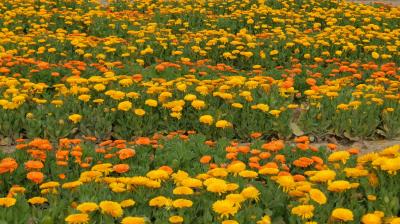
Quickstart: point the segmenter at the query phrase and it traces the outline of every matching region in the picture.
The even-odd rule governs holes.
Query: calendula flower
[[[226,200],[219,200],[215,202],[214,202],[212,207],[214,212],[218,213],[222,218],[232,216],[236,214],[238,210],[238,208],[233,202]]]
[[[98,205],[96,203],[90,202],[87,202],[79,204],[76,208],[77,210],[83,213],[89,213],[97,210],[98,209]]]
[[[328,189],[329,191],[338,192],[342,192],[346,190],[351,189],[352,187],[350,183],[351,182],[340,180],[336,181],[335,181],[328,183]]]
[[[144,116],[146,113],[146,111],[142,109],[136,109],[135,108],[134,113],[139,116]]]
[[[157,101],[152,99],[149,99],[145,101],[145,105],[152,107],[157,107],[158,103]]]
[[[211,125],[213,122],[213,117],[210,115],[204,115],[200,117],[199,120],[200,122],[206,124]]]
[[[81,115],[77,114],[73,114],[68,117],[70,121],[71,120],[73,123],[77,123],[81,121],[82,117]]]
[[[0,206],[5,207],[7,208],[12,206],[15,205],[16,201],[16,199],[15,198],[7,197],[2,197],[4,198],[0,198]]]
[[[125,208],[134,206],[136,203],[134,200],[130,199],[127,199],[122,201],[121,200],[120,204],[122,208]]]
[[[264,216],[260,219],[262,220],[257,221],[257,223],[255,224],[271,224],[272,222],[271,223],[271,218],[267,215]]]
[[[312,189],[309,191],[309,195],[311,199],[321,205],[325,204],[327,202],[327,198],[326,198],[325,194],[318,189]]]
[[[182,223],[184,221],[183,217],[179,216],[175,216],[177,215],[169,217],[168,221],[171,223],[176,224]]]
[[[27,174],[27,179],[28,179],[37,184],[39,184],[43,181],[44,177],[44,174],[41,172],[32,171]]]
[[[369,213],[364,215],[363,214],[361,221],[364,224],[381,224],[382,222],[382,217],[378,214],[373,213]]]
[[[336,162],[341,161],[344,165],[346,162],[350,157],[350,153],[347,151],[337,151],[332,153],[331,153],[328,158],[328,161],[331,162]]]
[[[124,102],[120,102],[118,105],[118,110],[125,111],[129,111],[132,107],[132,103],[128,101],[122,101]]]
[[[291,213],[300,217],[303,219],[308,219],[313,217],[314,216],[313,212],[315,208],[314,207],[313,205],[298,205],[300,206],[293,207],[291,211]]]
[[[146,223],[146,219],[143,217],[135,217],[129,216],[124,218],[123,218],[121,222],[121,224],[144,224]]]
[[[334,220],[343,221],[343,222],[352,221],[354,220],[352,211],[348,209],[342,208],[337,208],[332,211],[331,216]]]
[[[259,199],[259,197],[260,193],[258,189],[252,186],[244,188],[240,194],[245,198],[248,199],[258,201]]]
[[[28,203],[32,204],[33,205],[42,204],[48,201],[46,198],[42,197],[32,197],[34,198],[30,198],[28,201]]]
[[[119,203],[111,201],[102,201],[101,203],[100,201],[99,207],[101,208],[101,212],[104,214],[106,214],[111,216],[115,218],[121,217],[123,215],[123,211],[121,206]]]
[[[82,213],[84,214],[73,214],[66,217],[65,220],[68,224],[87,224],[89,221],[90,220],[88,214]]]
[[[224,128],[222,129],[230,127],[233,125],[228,121],[224,120],[218,120],[215,125],[217,128]]]

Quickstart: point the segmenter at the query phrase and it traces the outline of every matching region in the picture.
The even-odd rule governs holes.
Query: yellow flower
[[[347,151],[336,151],[338,152],[333,152],[333,153],[329,155],[328,160],[330,162],[336,162],[341,161],[344,165],[346,162],[350,157],[350,153]]]
[[[270,114],[276,117],[280,117],[279,116],[282,111],[278,110],[273,110],[269,111]]]
[[[254,171],[249,170],[245,170],[240,172],[239,171],[239,176],[246,178],[256,178],[258,175],[258,173]]]
[[[281,187],[282,187],[285,192],[286,192],[291,189],[295,186],[295,182],[293,177],[291,176],[278,176],[276,181],[280,186]]]
[[[14,205],[15,205],[16,201],[16,199],[15,198],[3,197],[4,198],[0,198],[0,206],[5,207],[10,207]]]
[[[143,217],[135,217],[129,216],[124,218],[123,218],[121,222],[121,224],[144,224],[146,223],[146,219]]]
[[[65,221],[70,224],[87,224],[89,222],[89,218],[88,214],[82,213],[84,214],[74,214],[70,215],[65,218]]]
[[[191,102],[192,107],[193,107],[198,110],[199,110],[205,107],[205,105],[206,105],[204,101],[200,100],[195,100]]]
[[[213,117],[210,115],[204,115],[200,117],[199,120],[200,122],[206,124],[211,125],[213,122]]]
[[[339,181],[335,181],[328,183],[328,189],[329,191],[338,192],[342,192],[346,190],[351,189],[351,185],[348,181],[338,180]]]
[[[152,99],[149,99],[145,101],[145,105],[152,107],[157,107],[158,103],[157,101]]]
[[[337,208],[333,210],[331,214],[331,217],[336,220],[341,221],[347,222],[348,221],[353,221],[354,218],[353,215],[352,211],[348,209],[342,208]]]
[[[244,188],[240,194],[241,194],[244,198],[253,200],[258,201],[259,199],[259,197],[260,193],[258,189],[252,186]]]
[[[90,202],[86,202],[84,203],[80,203],[82,204],[78,205],[76,209],[81,212],[84,213],[89,213],[94,211],[98,209],[98,205],[96,203]]]
[[[373,213],[369,213],[364,215],[363,214],[361,221],[364,224],[381,224],[382,222],[381,217],[377,214]]]
[[[106,86],[102,84],[95,84],[93,87],[96,91],[100,92],[105,90],[106,88]]]
[[[176,187],[173,191],[173,194],[178,195],[192,195],[194,192],[191,188],[183,186],[178,186],[180,187]]]
[[[128,101],[122,101],[124,102],[120,102],[118,105],[118,110],[125,111],[127,111],[131,109],[132,107],[132,103]]]
[[[88,102],[90,100],[91,96],[89,95],[84,94],[82,95],[81,95],[77,98],[80,100],[84,102]]]
[[[312,218],[314,214],[313,213],[314,209],[315,209],[313,205],[300,205],[293,208],[292,207],[291,213],[300,217],[303,219],[307,219]]]
[[[375,51],[371,53],[372,58],[377,59],[381,56],[376,52]]]
[[[236,214],[238,210],[238,207],[232,202],[228,200],[219,200],[215,202],[214,202],[212,207],[214,212],[218,213],[222,218],[232,216]]]
[[[233,107],[240,109],[243,108],[243,105],[239,103],[233,103],[231,104],[232,106]]]
[[[323,170],[321,171],[317,171],[314,175],[310,177],[310,180],[314,182],[326,182],[335,179],[336,175],[335,171],[329,170]]]
[[[29,203],[33,205],[38,204],[42,204],[48,201],[46,198],[40,197],[32,197],[34,198],[30,198],[28,201]]]
[[[230,194],[226,196],[226,200],[228,200],[234,203],[235,205],[236,206],[240,207],[240,204],[246,200],[247,199],[240,194]]]
[[[172,204],[172,200],[163,196],[159,196],[154,198],[149,201],[149,206],[156,207],[170,207]]]
[[[191,200],[183,199],[176,199],[178,200],[174,200],[172,203],[173,207],[178,208],[187,208],[192,207],[193,203]]]
[[[310,198],[316,202],[321,205],[326,203],[327,202],[327,198],[326,198],[325,194],[318,189],[311,189],[309,192]]]
[[[123,211],[121,206],[119,203],[111,201],[102,201],[101,203],[100,201],[99,207],[100,207],[103,214],[106,214],[111,216],[115,218],[121,217],[123,215]]]
[[[130,207],[135,205],[136,203],[135,201],[131,199],[126,199],[128,200],[124,200],[120,202],[121,207],[124,208]]]
[[[168,219],[170,223],[177,224],[182,223],[184,221],[183,217],[179,216],[170,216],[172,217],[168,217],[170,218]]]
[[[271,51],[270,52],[270,56],[273,56],[278,54],[280,52],[277,50],[273,50]]]
[[[235,220],[225,220],[220,223],[222,224],[238,224],[240,223]]]
[[[271,224],[272,222],[271,223],[271,219],[268,215],[264,215],[266,216],[263,216],[261,220],[257,221],[257,223],[255,224]]]
[[[367,195],[367,199],[370,201],[376,201],[377,197],[374,195]]]
[[[82,116],[78,114],[73,114],[69,116],[69,120],[70,120],[74,123],[78,123],[80,120],[81,122]]]
[[[220,120],[216,122],[215,126],[218,128],[225,128],[230,127],[233,125],[228,121],[224,120]]]
[[[144,116],[146,112],[144,111],[146,110],[140,109],[136,109],[135,108],[134,113],[139,116]]]

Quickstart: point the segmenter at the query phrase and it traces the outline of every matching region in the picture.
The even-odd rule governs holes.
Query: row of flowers
[[[62,139],[56,144],[44,139],[26,140],[20,139],[15,151],[2,157],[0,165],[1,192],[8,192],[0,197],[0,221],[11,222],[17,218],[20,222],[59,223],[64,221],[68,223],[194,223],[255,223],[259,224],[278,223],[359,223],[369,224],[386,222],[396,224],[400,219],[396,217],[400,212],[398,186],[399,156],[400,145],[396,145],[377,152],[360,155],[358,148],[340,149],[332,143],[322,148],[314,147],[307,136],[298,137],[292,142],[277,140],[266,142],[259,140],[256,133],[251,144],[224,140],[213,142],[200,135],[180,131],[162,135],[158,134],[150,138],[141,137],[129,142],[124,140],[106,141],[96,144],[94,136],[83,139]]]
[[[135,4],[128,0],[115,1],[103,7],[95,0],[83,2],[79,1],[64,2],[47,0],[39,2],[31,2],[17,1],[6,4],[0,9],[2,28],[0,33],[2,50],[11,54],[26,57],[33,57],[45,61],[59,62],[64,60],[111,61],[134,61],[140,65],[150,65],[160,58],[169,61],[196,61],[202,59],[210,59],[217,63],[226,63],[234,67],[249,69],[256,67],[268,68],[272,65],[283,64],[292,57],[308,60],[320,60],[327,57],[383,61],[392,61],[399,62],[399,42],[398,27],[400,11],[398,7],[372,6],[344,2],[324,1],[320,2],[310,1],[295,2],[283,0],[279,1],[249,1],[241,3],[220,1],[209,3],[198,1],[183,1],[171,3],[163,1],[143,1]]]
[[[375,64],[350,64],[334,60],[327,61],[323,63],[329,76],[322,75],[318,66],[309,65],[302,68],[301,64],[296,63],[289,69],[277,68],[278,75],[235,75],[232,69],[227,76],[214,76],[209,79],[193,74],[185,74],[184,71],[200,65],[164,63],[159,64],[180,73],[181,77],[171,79],[157,78],[144,78],[140,75],[119,75],[112,70],[100,67],[101,73],[86,78],[79,76],[66,76],[54,84],[34,81],[36,76],[30,78],[20,77],[0,76],[0,100],[1,120],[0,133],[4,136],[16,138],[23,136],[30,138],[43,137],[54,139],[77,136],[90,135],[102,139],[113,137],[127,139],[133,136],[149,135],[162,130],[170,131],[182,129],[199,131],[209,136],[248,138],[250,132],[260,132],[266,136],[278,136],[284,138],[294,135],[311,134],[321,136],[329,134],[351,139],[385,137],[390,139],[400,134],[399,83],[397,75],[398,68],[393,62],[379,66]],[[14,62],[13,57],[3,60],[3,63]],[[309,68],[314,70],[303,75]],[[20,65],[27,65],[19,59]]]

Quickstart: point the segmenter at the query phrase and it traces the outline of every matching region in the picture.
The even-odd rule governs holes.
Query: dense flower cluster
[[[0,223],[57,223],[78,224],[101,223],[141,224],[192,223],[233,224],[244,223],[267,224],[275,223],[304,224],[331,223],[400,224],[400,178],[400,144],[367,154],[356,148],[344,148],[332,143],[319,147],[314,144],[316,140],[338,138],[350,141],[400,137],[400,26],[400,8],[381,4],[367,5],[334,0],[139,0],[0,0],[0,142],[11,146],[0,150]]]
[[[57,222],[77,223],[104,222],[137,223],[188,223],[197,222],[214,223],[272,223],[280,220],[289,223],[303,222],[308,223],[346,222],[367,224],[379,222],[397,223],[400,219],[396,217],[400,209],[398,202],[399,193],[396,189],[400,167],[400,145],[395,145],[378,152],[359,155],[359,149],[338,150],[332,143],[322,149],[314,147],[307,136],[298,137],[292,142],[274,141],[266,142],[256,139],[246,144],[233,141],[205,141],[204,135],[186,134],[180,131],[164,135],[157,134],[150,138],[141,137],[131,141],[119,140],[96,143],[94,137],[83,139],[61,139],[54,148],[46,139],[27,140],[19,139],[16,151],[2,160],[0,166],[7,171],[0,175],[2,192],[8,192],[0,201],[0,214],[16,214],[21,220],[49,218]],[[19,214],[19,209],[26,209],[27,213],[23,215]],[[41,213],[34,212],[40,206]]]

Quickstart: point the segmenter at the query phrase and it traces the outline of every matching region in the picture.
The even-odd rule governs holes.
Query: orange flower
[[[350,154],[359,154],[360,152],[360,150],[356,148],[351,148],[347,150]]]
[[[144,137],[140,137],[136,139],[135,143],[139,145],[148,145],[152,142],[150,142],[150,138]]]
[[[2,174],[8,172],[12,173],[13,171],[17,169],[18,165],[18,163],[12,158],[5,158],[1,160],[0,165],[0,174]]]
[[[128,164],[116,164],[118,165],[114,165],[113,168],[114,171],[121,174],[121,173],[125,173],[125,172],[129,171],[130,168]]]
[[[263,144],[262,147],[264,149],[270,151],[278,151],[284,148],[285,145],[284,144],[283,140],[274,140],[276,141],[272,141],[268,143]]]
[[[258,132],[254,132],[249,136],[254,139],[258,138],[262,136],[262,133]]]
[[[307,150],[308,148],[309,150],[309,146],[308,143],[299,143],[295,145],[297,146],[296,147],[303,151]]]
[[[296,143],[304,143],[309,141],[309,140],[308,136],[299,136],[301,137],[296,137],[295,140]]]
[[[327,147],[331,150],[336,150],[337,149],[337,145],[332,143],[328,143],[330,144],[327,144]]]
[[[28,179],[37,184],[39,184],[43,181],[44,177],[43,173],[34,171],[32,171],[27,174],[27,179]]]
[[[250,151],[250,147],[249,146],[241,145],[242,146],[238,146],[237,148],[240,152],[245,154],[249,152]]]
[[[25,169],[30,170],[39,170],[43,168],[44,166],[42,162],[41,161],[37,161],[29,160],[31,161],[27,161],[25,164]]]
[[[259,154],[259,157],[262,159],[267,159],[271,157],[271,153],[267,152],[263,152]]]
[[[314,162],[314,160],[306,157],[302,157],[298,159],[294,161],[293,160],[293,165],[297,166],[298,167],[305,168],[313,164]]]
[[[118,153],[120,159],[123,160],[130,158],[135,156],[136,152],[134,149],[126,148],[124,149],[122,149],[117,152],[117,155]]]
[[[206,155],[202,157],[201,156],[200,163],[205,164],[207,164],[211,161],[212,157],[208,155]]]
[[[284,155],[280,154],[279,154],[275,156],[275,160],[282,162],[280,163],[285,163],[286,160]]]
[[[163,170],[167,172],[168,174],[172,174],[173,173],[173,169],[171,167],[164,165],[165,166],[161,166],[159,169],[159,170]]]

